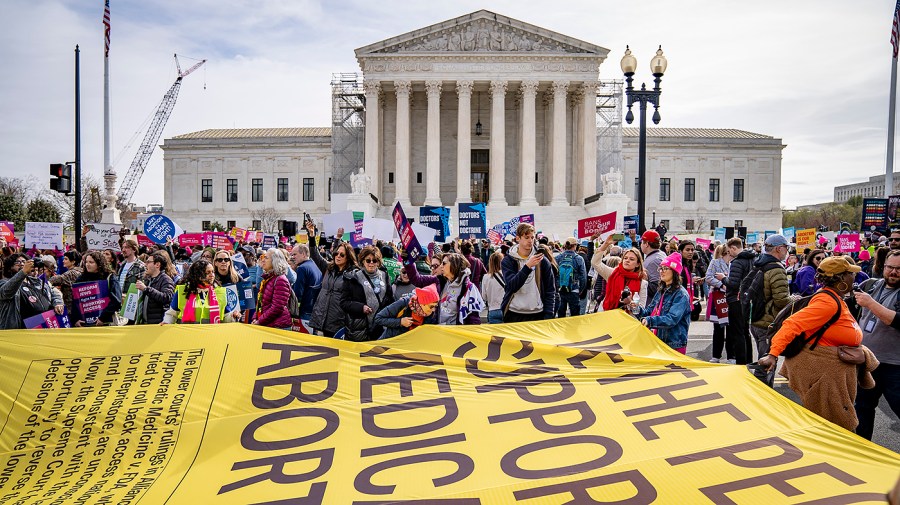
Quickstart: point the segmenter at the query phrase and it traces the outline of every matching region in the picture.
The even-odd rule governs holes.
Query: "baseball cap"
[[[832,276],[848,272],[856,273],[861,271],[861,267],[851,264],[844,256],[832,256],[826,258],[820,262],[817,271],[828,276]]]
[[[658,232],[654,230],[646,230],[641,236],[641,241],[651,242],[660,240],[660,236]]]
[[[788,246],[789,244],[786,238],[782,235],[778,234],[774,234],[766,238],[764,244],[767,246],[771,246],[775,247],[780,246]]]
[[[565,246],[568,247],[575,245],[578,245],[579,241],[574,237],[568,237],[565,241]]]

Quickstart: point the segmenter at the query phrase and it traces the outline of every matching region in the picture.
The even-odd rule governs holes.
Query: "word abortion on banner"
[[[164,244],[168,238],[175,239],[184,232],[182,229],[169,218],[161,214],[157,214],[145,219],[143,228],[144,234],[157,244]]]
[[[89,250],[108,250],[120,251],[119,240],[119,233],[123,225],[115,224],[109,224],[95,223],[86,225],[87,232],[85,239]]]
[[[436,206],[422,206],[419,210],[419,223],[435,230],[436,232],[434,240],[442,243],[447,241],[450,236],[450,210],[448,207]]]
[[[605,240],[607,236],[615,232],[615,227],[617,214],[616,211],[602,215],[578,220],[577,225],[578,238],[583,238],[590,237],[596,233],[601,233],[600,238]]]
[[[873,231],[877,231],[883,234],[887,233],[887,213],[888,199],[884,198],[864,198],[862,206],[862,217],[861,228],[863,232]]]
[[[36,247],[40,249],[63,249],[63,223],[33,222],[26,222],[25,227],[25,240],[24,244],[25,248],[29,248]]]
[[[410,258],[415,259],[422,255],[424,251],[416,237],[415,233],[399,201],[393,209],[392,214],[394,225],[399,235],[402,247],[408,254]]]
[[[855,253],[860,251],[860,238],[859,233],[855,232],[844,234],[837,234],[835,237],[834,251],[842,253]]]
[[[75,318],[76,321],[81,320],[90,325],[94,324],[106,308],[110,303],[108,288],[108,284],[106,280],[77,283],[72,285],[72,295],[77,314]]]
[[[575,318],[484,327],[424,325],[385,342],[349,342],[238,324],[103,327],[65,338],[62,331],[11,330],[0,336],[0,390],[17,394],[0,405],[5,452],[0,479],[3,503],[261,503],[373,503],[450,502],[464,504],[589,503],[601,495],[606,503],[881,503],[900,475],[900,455],[847,432],[785,398],[740,368],[712,365],[678,354],[624,311],[609,311]],[[303,383],[317,388],[283,387]],[[308,466],[289,470],[297,461]]]
[[[798,252],[806,248],[816,248],[816,228],[808,228],[806,229],[798,229],[795,233],[795,241]]]
[[[483,203],[458,203],[459,222],[458,229],[460,238],[475,238],[479,239],[483,238],[487,238],[487,228],[486,205]]]

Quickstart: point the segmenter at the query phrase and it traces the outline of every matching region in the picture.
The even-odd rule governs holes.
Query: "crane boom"
[[[190,74],[204,64],[206,60],[202,60],[182,73],[176,54],[176,63],[178,70],[178,76],[161,101],[148,128],[147,132],[129,168],[117,193],[117,200],[122,205],[129,204],[161,136],[164,128],[171,114],[177,99],[183,78]]]

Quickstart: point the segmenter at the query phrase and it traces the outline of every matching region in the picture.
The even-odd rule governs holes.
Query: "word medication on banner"
[[[318,338],[243,325],[102,328],[65,340],[52,330],[0,337],[0,387],[16,393],[15,401],[0,399],[5,453],[0,465],[0,503],[17,503],[195,503],[446,503],[467,504],[610,503],[881,503],[900,473],[900,456],[822,420],[753,378],[745,369],[700,362],[674,352],[627,313],[612,311],[575,318],[512,325],[458,326],[426,325],[377,345]]]

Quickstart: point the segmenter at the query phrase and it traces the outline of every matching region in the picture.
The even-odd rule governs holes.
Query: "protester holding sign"
[[[517,245],[510,248],[508,253],[501,262],[501,266],[505,283],[503,300],[501,304],[504,322],[532,321],[555,318],[554,303],[557,290],[549,260],[537,252],[535,245],[535,229],[531,224],[523,223],[516,228]]]
[[[133,284],[144,277],[145,271],[145,266],[144,262],[137,258],[139,247],[136,241],[129,239],[123,241],[121,246],[123,261],[118,267],[116,274],[120,285],[120,289],[123,294],[127,294]]]
[[[614,240],[611,234],[604,242],[591,261],[592,266],[606,282],[606,290],[603,297],[602,306],[604,311],[614,310],[622,306],[630,304],[634,298],[634,294],[638,294],[638,303],[642,308],[649,301],[647,296],[648,286],[648,281],[644,279],[643,256],[634,248],[626,250],[622,255],[622,260],[619,265],[614,268],[609,266],[602,261],[607,251],[612,245]],[[628,292],[624,291],[628,287]]]
[[[62,295],[65,306],[69,314],[75,314],[74,310],[72,292],[72,285],[83,272],[83,268],[81,267],[82,255],[77,250],[73,249],[64,253],[62,262],[63,266],[66,270],[63,274],[52,276],[49,280],[51,284],[59,289]]]
[[[215,253],[214,261],[216,284],[218,286],[225,287],[234,285],[235,287],[242,279],[234,267],[230,251],[224,250],[220,250]],[[237,306],[232,312],[233,321],[240,321],[242,316],[240,306]],[[222,306],[223,312],[226,306]]]
[[[170,265],[168,254],[157,250],[146,262],[145,277],[134,284],[141,295],[138,306],[137,324],[158,324],[162,322],[166,311],[170,305],[174,294],[175,287],[173,279],[168,274]]]
[[[705,281],[710,290],[707,303],[706,320],[713,323],[713,333],[712,356],[710,362],[717,363],[722,362],[722,356],[723,346],[726,353],[726,363],[735,364],[734,338],[728,324],[726,290],[723,280],[728,277],[732,255],[725,244],[716,247],[714,258],[710,263],[706,271]]]
[[[10,256],[4,260],[3,269],[4,277],[0,282],[0,323],[3,329],[25,329],[24,320],[52,309],[58,314],[64,313],[64,306],[61,294],[42,278],[37,276],[42,270],[39,262],[28,259],[25,255],[17,253]]]
[[[105,283],[108,300],[96,320],[91,324],[86,308],[75,302],[76,309],[72,315],[74,322],[73,326],[100,326],[112,324],[116,324],[116,314],[121,307],[122,299],[122,294],[119,281],[111,270],[104,255],[97,251],[87,251],[83,258],[84,271],[78,278],[73,285],[84,283]]]
[[[262,277],[256,305],[257,309],[252,324],[290,330],[292,326],[292,319],[288,304],[291,297],[292,289],[286,275],[290,267],[283,251],[277,248],[271,248],[259,257],[259,263],[264,273]]]
[[[232,313],[224,313],[227,302],[226,288],[215,286],[215,271],[213,265],[202,259],[192,263],[185,277],[185,284],[176,285],[174,296],[161,324],[216,324],[224,322],[233,322]]]
[[[340,301],[343,289],[345,271],[351,271],[356,265],[356,259],[352,248],[348,243],[340,241],[333,253],[333,261],[329,263],[319,254],[315,234],[309,234],[311,257],[323,275],[322,286],[315,304],[310,321],[310,326],[314,329],[322,332],[324,336],[331,338],[342,328],[346,326],[347,319],[346,314],[340,307]],[[343,229],[337,229],[337,237],[343,236]]]

